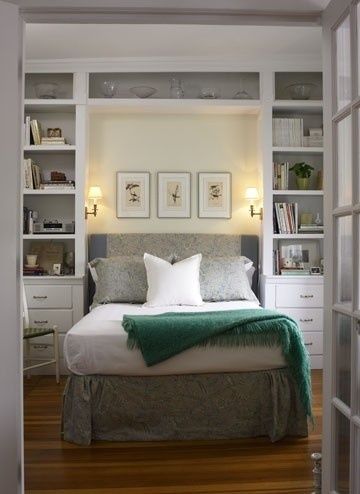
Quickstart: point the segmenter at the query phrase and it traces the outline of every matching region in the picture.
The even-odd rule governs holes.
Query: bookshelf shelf
[[[23,237],[24,240],[60,240],[71,239],[75,239],[75,234],[24,234]]]
[[[304,147],[273,147],[272,149],[274,153],[278,153],[297,154],[301,153],[308,154],[322,154],[323,152],[323,147],[306,147],[302,146]]]
[[[24,146],[24,152],[34,152],[38,153],[45,152],[58,152],[56,153],[62,152],[60,153],[75,152],[76,150],[76,146],[74,145],[32,145],[28,146]]]
[[[76,194],[76,190],[74,189],[26,189],[23,191],[24,195],[74,195]]]
[[[273,195],[275,196],[279,195],[280,196],[290,195],[301,196],[323,196],[324,194],[323,190],[284,190],[278,189],[272,191]]]
[[[26,99],[24,103],[25,105],[25,112],[42,112],[42,113],[55,111],[65,113],[69,112],[74,114],[75,110],[75,101],[70,99],[56,99],[52,100],[46,99],[41,100],[39,99]]]
[[[322,239],[324,238],[324,234],[303,234],[299,233],[297,234],[273,234],[273,238],[278,240],[282,239],[284,240],[288,239],[305,240],[318,239]]]
[[[323,108],[323,101],[321,100],[275,100],[273,104],[273,110],[286,110],[299,112],[304,113],[310,113],[310,114],[322,112]]]

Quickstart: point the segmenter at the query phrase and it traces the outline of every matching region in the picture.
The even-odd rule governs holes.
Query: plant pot
[[[305,190],[309,189],[310,181],[310,179],[309,178],[305,178],[297,177],[296,180],[297,186],[299,190]]]

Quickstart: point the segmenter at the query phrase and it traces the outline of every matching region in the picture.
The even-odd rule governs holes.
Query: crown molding
[[[322,70],[322,64],[321,57],[304,55],[286,57],[279,55],[261,59],[248,56],[243,57],[148,57],[104,58],[100,59],[96,58],[44,60],[28,60],[25,64],[25,72],[99,72],[160,72],[211,71],[215,72],[225,71],[234,72],[238,71],[287,70],[294,71],[311,70],[318,71]]]
[[[321,25],[321,11],[282,11],[227,9],[206,9],[174,8],[170,9],[160,8],[102,8],[50,7],[20,7],[21,14],[26,22],[47,23],[103,23],[148,24],[192,24],[225,25],[278,25],[317,26]]]

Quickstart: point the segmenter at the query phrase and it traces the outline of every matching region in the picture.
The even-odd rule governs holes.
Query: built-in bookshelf
[[[83,277],[85,272],[85,249],[84,216],[85,136],[86,122],[85,118],[86,80],[82,74],[74,73],[26,73],[25,80],[24,123],[23,130],[23,269],[25,279],[51,279]],[[60,275],[54,273],[50,263],[44,263],[45,256],[61,264]],[[37,255],[36,265],[29,265],[27,255]]]

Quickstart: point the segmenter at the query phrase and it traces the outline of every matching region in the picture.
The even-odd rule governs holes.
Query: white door
[[[324,39],[324,83],[325,167],[325,208],[327,212],[325,248],[325,320],[324,343],[324,415],[323,438],[323,493],[360,494],[360,297],[359,254],[360,214],[359,132],[360,104],[359,76],[360,8],[358,1],[342,0],[333,0],[325,12],[323,17]]]

